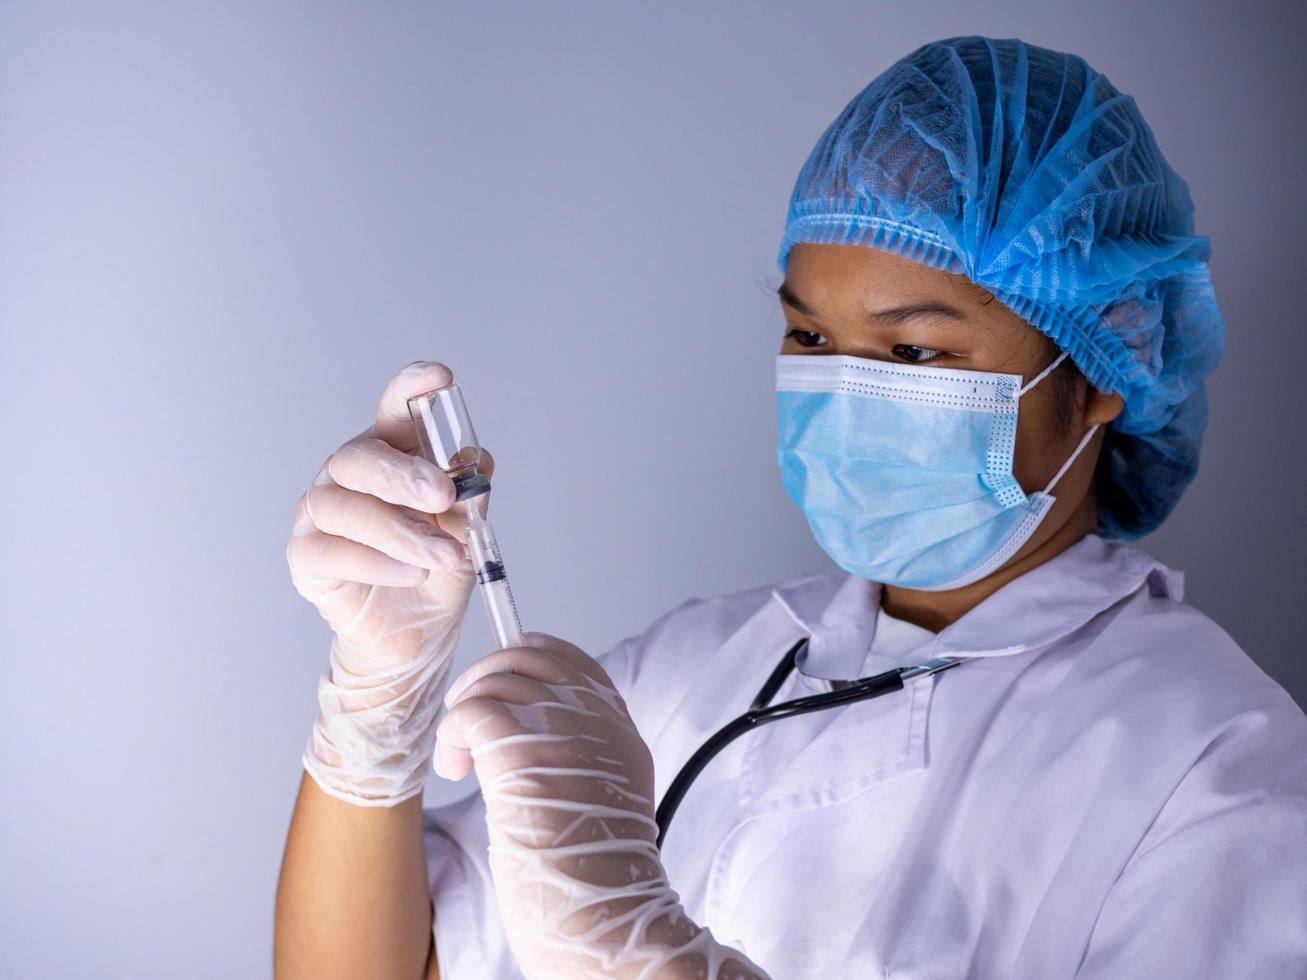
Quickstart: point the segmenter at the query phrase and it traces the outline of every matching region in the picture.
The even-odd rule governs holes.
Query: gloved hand
[[[524,646],[497,651],[472,664],[450,687],[445,700],[450,707],[437,729],[436,772],[449,778],[461,778],[474,764],[486,805],[490,867],[506,936],[520,968],[528,978],[707,978],[711,980],[763,980],[767,975],[744,955],[717,942],[709,930],[690,921],[669,884],[657,849],[653,802],[654,771],[651,755],[607,674],[597,662],[570,643],[540,632],[525,633]]]
[[[286,555],[295,589],[318,608],[333,630],[329,669],[319,680],[319,711],[302,762],[325,793],[362,806],[390,806],[419,793],[435,738],[435,722],[475,576],[462,544],[466,535],[465,505],[455,502],[452,479],[418,453],[415,429],[405,402],[412,395],[451,383],[453,373],[441,363],[418,361],[399,370],[382,393],[373,425],[340,447],[325,462],[297,505]],[[487,453],[483,473],[494,470]]]

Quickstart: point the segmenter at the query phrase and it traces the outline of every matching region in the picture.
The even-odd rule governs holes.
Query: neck
[[[1015,558],[988,576],[961,588],[948,591],[925,591],[886,585],[882,587],[881,606],[892,616],[936,632],[950,625],[1008,582],[1054,557],[1097,528],[1097,504],[1092,493],[1084,496],[1076,510],[1047,537],[1025,554],[1019,552]]]

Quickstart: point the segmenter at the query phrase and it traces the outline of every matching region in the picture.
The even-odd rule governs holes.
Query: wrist
[[[392,808],[423,793],[424,778],[407,779],[388,785],[367,786],[367,782],[352,777],[344,779],[336,768],[322,761],[313,745],[314,739],[310,737],[309,744],[301,758],[303,768],[322,792],[336,799],[354,806],[369,808]]]
[[[318,677],[318,710],[301,761],[320,788],[333,797],[361,806],[393,806],[421,792],[434,749],[436,728],[450,674],[457,631],[425,644],[417,657],[405,665],[362,672],[352,668],[360,662],[346,641],[333,636],[329,670]]]

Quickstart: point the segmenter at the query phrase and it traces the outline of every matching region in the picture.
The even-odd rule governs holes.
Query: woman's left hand
[[[716,943],[709,930],[689,921],[669,885],[657,850],[653,800],[653,760],[613,683],[599,663],[572,644],[544,633],[527,633],[522,646],[496,651],[473,664],[451,686],[445,699],[449,709],[437,729],[436,770],[456,780],[475,766],[485,801],[489,836],[489,860],[506,936],[521,969],[532,980],[549,977],[765,978],[766,974],[734,950]]]

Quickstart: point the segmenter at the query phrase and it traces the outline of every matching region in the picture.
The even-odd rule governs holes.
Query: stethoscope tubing
[[[693,782],[713,758],[732,741],[749,731],[768,723],[795,716],[870,699],[902,689],[906,680],[939,672],[962,663],[960,658],[942,658],[918,665],[895,669],[855,681],[837,690],[793,699],[772,705],[768,704],[795,667],[798,656],[810,639],[804,635],[788,650],[759,691],[748,710],[714,732],[686,762],[671,783],[656,810],[655,819],[658,826],[656,844],[661,850],[673,816]]]

